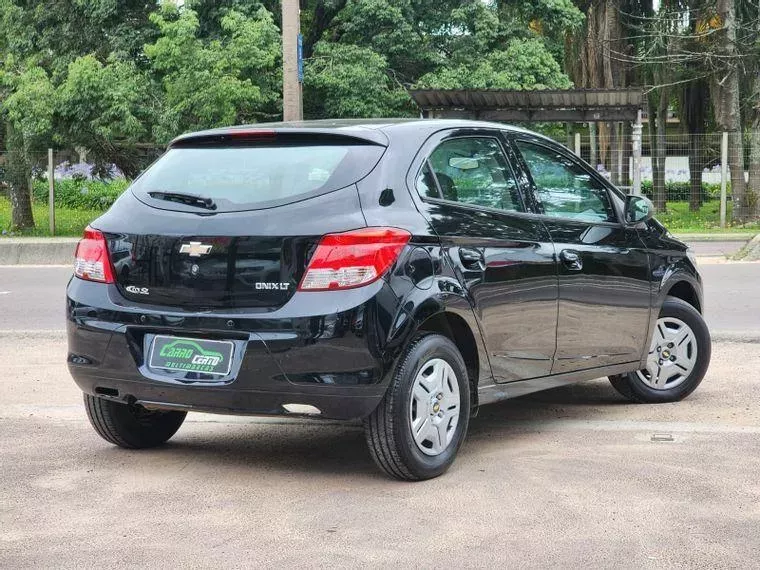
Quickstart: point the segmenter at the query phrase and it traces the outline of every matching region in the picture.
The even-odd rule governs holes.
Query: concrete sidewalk
[[[0,238],[0,265],[68,265],[72,263],[75,249],[79,239],[67,237],[59,238]]]
[[[70,237],[50,238],[0,238],[0,265],[71,265],[73,258],[74,252],[79,239]],[[736,253],[756,234],[753,233],[722,233],[718,234],[677,234],[676,237],[689,244],[699,257],[716,257],[723,259]]]

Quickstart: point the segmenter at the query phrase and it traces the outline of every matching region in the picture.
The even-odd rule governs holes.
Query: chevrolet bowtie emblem
[[[199,257],[208,254],[211,250],[213,246],[205,244],[198,242],[190,241],[192,242],[182,244],[179,251],[184,254],[184,253],[189,254],[190,257]]]

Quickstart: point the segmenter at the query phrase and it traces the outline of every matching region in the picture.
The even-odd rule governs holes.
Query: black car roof
[[[376,119],[331,119],[285,122],[258,123],[218,128],[184,134],[174,139],[170,145],[195,139],[207,139],[233,137],[242,133],[273,130],[293,134],[300,133],[305,134],[310,133],[328,135],[337,135],[364,140],[387,146],[390,138],[398,134],[428,134],[448,128],[495,128],[517,132],[537,134],[522,128],[499,123],[472,120],[450,119],[398,118],[378,118]]]

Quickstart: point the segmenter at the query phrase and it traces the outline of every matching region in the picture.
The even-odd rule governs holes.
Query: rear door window
[[[285,204],[346,187],[367,175],[378,162],[385,147],[372,144],[262,144],[242,146],[182,146],[170,149],[133,184],[132,190],[140,199],[160,208],[197,211],[191,201],[167,200],[165,196],[196,196],[205,200],[218,212],[265,208]]]
[[[494,137],[462,137],[444,141],[432,152],[420,173],[417,183],[417,188],[421,195],[427,197],[436,197],[446,200],[465,204],[518,212],[524,211],[517,184],[500,144]]]

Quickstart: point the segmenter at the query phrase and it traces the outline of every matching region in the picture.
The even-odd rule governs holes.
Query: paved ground
[[[715,264],[702,264],[699,268],[703,279],[706,319],[712,331],[741,334],[751,337],[760,338],[760,262],[747,263]]]
[[[16,329],[27,330],[39,330],[64,329],[64,309],[65,287],[71,273],[70,267],[42,267],[0,266],[0,331]],[[738,333],[748,333],[760,337],[760,263],[703,263],[700,268],[705,284],[706,318],[712,330]]]
[[[738,252],[747,242],[747,240],[736,240],[734,241],[703,241],[689,242],[690,248],[699,256],[730,256]]]
[[[98,438],[87,424],[79,395],[62,364],[65,352],[62,335],[24,336],[21,340],[0,334],[0,360],[4,368],[0,393],[0,568],[248,567],[458,567],[755,568],[760,554],[760,410],[757,386],[760,346],[753,344],[717,344],[712,367],[700,390],[680,404],[653,406],[626,405],[603,379],[487,407],[471,424],[469,439],[451,472],[434,481],[412,484],[390,481],[374,469],[358,426],[275,422],[193,414],[169,445],[152,451],[132,452],[114,448]]]

